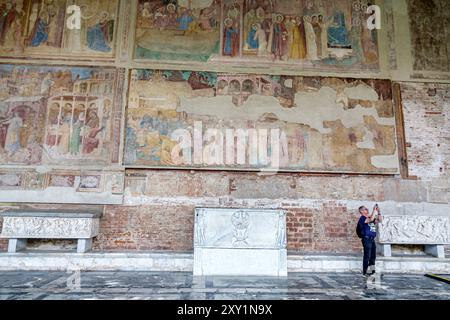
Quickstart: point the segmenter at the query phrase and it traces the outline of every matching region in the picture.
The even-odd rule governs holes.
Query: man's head
[[[359,213],[362,215],[366,215],[370,212],[369,211],[365,206],[361,206],[360,208],[359,206]]]

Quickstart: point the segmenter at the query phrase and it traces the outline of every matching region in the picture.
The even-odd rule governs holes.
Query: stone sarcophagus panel
[[[442,216],[384,216],[383,221],[379,226],[379,241],[382,245],[381,249],[384,256],[391,256],[391,244],[402,244],[425,245],[425,251],[434,256],[441,258],[445,257],[444,245],[450,244],[450,217]]]
[[[428,244],[432,245],[441,244],[446,244],[450,243],[450,218],[441,216],[383,216],[383,222],[379,226],[379,239],[380,243],[405,244]]]
[[[194,249],[194,276],[201,276],[214,275],[287,276],[287,267],[286,214],[283,210],[243,209],[230,209],[201,208],[196,209],[195,222]]]
[[[4,238],[9,239],[9,245],[8,250],[11,254],[26,248],[27,239],[78,239],[78,244],[77,252],[82,253],[90,250],[92,245],[92,239],[98,235],[100,222],[101,212],[53,212],[49,211],[29,212],[12,212],[2,213],[3,221],[2,231],[0,238]]]

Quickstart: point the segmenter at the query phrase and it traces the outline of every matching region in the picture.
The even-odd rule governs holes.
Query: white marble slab
[[[282,210],[200,208],[196,210],[194,244],[194,275],[199,276],[215,275],[252,276],[287,276],[286,225],[286,213]]]

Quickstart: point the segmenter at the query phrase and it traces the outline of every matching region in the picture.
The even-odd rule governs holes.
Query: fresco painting
[[[79,192],[102,192],[102,180],[103,180],[101,175],[88,175],[84,176],[80,176],[80,183],[77,190]]]
[[[66,173],[68,174],[54,174],[50,176],[49,181],[49,187],[65,187],[70,188],[74,187],[76,178],[74,174]]]
[[[15,56],[20,55],[46,57],[60,56],[81,56],[98,58],[107,57],[113,57],[115,49],[115,39],[119,0],[114,0],[0,0],[0,56]],[[80,7],[80,28],[69,28],[70,23],[75,15],[74,11],[68,9],[73,5]]]
[[[276,65],[283,64],[297,64],[306,68],[351,67],[362,69],[379,69],[378,38],[377,31],[368,30],[366,24],[368,16],[367,11],[368,0],[339,0],[333,1],[311,0],[242,0],[238,1],[228,0],[221,1],[209,0],[187,1],[155,1],[139,0],[135,59],[223,62],[265,62]]]
[[[136,43],[136,58],[154,59],[161,60],[183,60],[206,61],[210,58],[212,54],[218,54],[220,49],[220,0],[191,0],[187,1],[159,0],[151,0],[147,1],[139,0],[139,4],[137,20]]]
[[[99,68],[42,67],[1,65],[0,70],[0,157],[2,165],[79,164],[110,164],[112,150],[118,149],[113,146],[114,137],[120,134],[120,129],[113,126],[114,115],[121,112],[121,105],[114,104],[116,92],[121,92],[122,88],[116,88],[117,69]]]
[[[1,171],[0,172],[0,188],[3,189],[19,189],[24,180],[23,174],[17,172]]]
[[[264,160],[256,159],[250,145],[240,160],[235,142],[239,130],[256,132],[259,143],[270,145],[270,133],[261,139],[261,133],[280,129],[280,170],[293,171],[373,173],[393,174],[398,172],[398,157],[395,133],[395,124],[390,80],[369,80],[220,73],[187,71],[150,70],[132,70],[127,117],[125,156],[124,165],[134,167],[166,167],[243,170],[258,170],[265,166]],[[200,130],[200,156],[215,154],[215,161],[196,161],[196,131]],[[177,133],[181,130],[188,133],[190,143],[184,144]],[[253,136],[249,133],[244,139],[247,145]],[[232,161],[228,161],[228,154],[232,155]],[[229,133],[231,129],[231,139],[227,141]],[[274,154],[269,148],[267,155]],[[210,130],[216,131],[212,136]]]
[[[420,71],[450,71],[450,2],[447,0],[408,0],[409,16],[415,18],[410,18],[410,25],[412,41],[413,57],[414,62],[413,69]]]

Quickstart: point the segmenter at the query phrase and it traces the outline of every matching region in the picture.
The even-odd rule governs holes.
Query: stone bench
[[[25,249],[27,244],[27,239],[78,239],[77,248],[77,253],[85,253],[91,250],[93,238],[99,235],[99,221],[101,216],[101,212],[65,212],[59,211],[55,212],[49,211],[8,211],[0,214],[3,219],[3,226],[0,238],[9,239],[8,250],[9,253],[15,253]]]
[[[378,241],[381,246],[381,254],[387,257],[392,257],[391,244],[405,245],[424,245],[426,253],[439,258],[445,258],[445,245],[450,244],[450,217],[442,216],[383,216],[383,221],[379,226],[379,230]]]
[[[198,208],[195,217],[194,252],[194,276],[264,276],[287,277],[286,212],[282,210]]]

